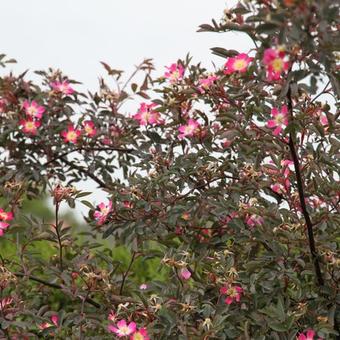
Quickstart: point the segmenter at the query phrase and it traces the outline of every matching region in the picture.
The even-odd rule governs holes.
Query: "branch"
[[[64,158],[60,158],[60,160],[72,168],[78,170],[79,172],[84,174],[96,182],[101,188],[108,189],[112,189],[112,188],[96,176],[93,173],[86,169],[71,162]]]
[[[49,287],[57,289],[63,289],[63,287],[57,284],[51,283],[36,277],[22,273],[13,273],[15,276],[25,278],[26,276],[29,280],[37,282]],[[89,297],[85,297],[85,301],[97,308],[99,308],[102,306],[90,298]]]
[[[120,289],[120,296],[123,292],[124,286],[126,278],[128,275],[134,261],[136,257],[137,252],[133,252],[133,254],[130,262],[128,267],[126,271],[123,275],[122,281]]]
[[[291,132],[289,138],[289,146],[291,154],[293,159],[298,190],[301,208],[306,223],[308,235],[309,246],[312,258],[312,261],[314,265],[318,283],[320,286],[324,286],[324,282],[320,267],[318,255],[316,248],[313,230],[313,225],[306,207],[305,197],[303,183],[301,174],[299,161],[294,142],[293,137]],[[293,119],[293,106],[291,94],[291,88],[290,85],[287,93],[288,107],[291,119]]]
[[[122,148],[110,147],[97,147],[89,148],[79,147],[65,152],[59,155],[58,155],[45,163],[41,166],[45,167],[50,164],[74,152],[81,151],[115,151],[125,153],[131,153],[135,150],[131,149]]]

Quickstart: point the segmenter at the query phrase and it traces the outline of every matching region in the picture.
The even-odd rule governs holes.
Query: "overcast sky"
[[[25,0],[1,0],[0,5],[1,18],[0,22],[1,42],[0,52],[18,60],[18,65],[9,66],[16,72],[27,70],[42,70],[48,67],[59,68],[70,77],[83,83],[86,88],[95,89],[98,82],[98,76],[105,74],[99,62],[104,61],[114,68],[130,71],[145,58],[153,58],[158,71],[163,74],[165,65],[168,65],[180,58],[184,58],[188,52],[193,56],[195,62],[202,62],[205,67],[212,69],[211,60],[219,66],[225,61],[211,54],[210,48],[217,46],[246,52],[252,47],[250,41],[241,33],[236,34],[196,33],[198,26],[204,23],[210,23],[212,18],[219,21],[227,5],[232,6],[235,1],[211,0],[143,0]],[[103,194],[98,192],[90,198],[97,202],[103,201]],[[88,186],[80,185],[88,190]],[[80,209],[85,213],[86,209]]]
[[[250,49],[250,42],[241,34],[195,33],[200,24],[210,22],[212,18],[219,20],[227,3],[231,5],[232,1],[182,0],[163,1],[157,0],[53,0],[2,0],[0,6],[1,18],[0,22],[1,42],[0,52],[17,59],[20,64],[13,69],[20,71],[25,69],[36,70],[45,69],[50,66],[61,69],[71,77],[80,81],[87,87],[94,88],[97,84],[98,75],[104,72],[98,61],[105,61],[115,68],[130,70],[144,58],[153,58],[158,69],[163,72],[165,66],[189,53],[194,56],[195,61],[202,61],[204,65],[210,67],[212,60],[222,64],[222,59],[211,55],[209,47],[220,46],[246,51]]]

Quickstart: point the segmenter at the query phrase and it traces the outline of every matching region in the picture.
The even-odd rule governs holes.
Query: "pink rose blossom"
[[[263,62],[266,67],[267,75],[267,79],[268,81],[279,80],[281,76],[282,73],[288,70],[289,66],[289,62],[285,60],[285,56],[286,56],[284,51],[279,49],[267,48],[264,52]]]
[[[0,311],[2,311],[7,307],[13,302],[13,298],[9,297],[6,297],[1,300],[0,301]]]
[[[273,118],[267,122],[267,127],[272,128],[274,128],[273,134],[277,136],[278,135],[279,135],[284,128],[288,125],[288,109],[286,105],[283,105],[280,112],[276,107],[271,110],[271,114]]]
[[[117,334],[118,337],[122,337],[131,335],[132,334],[136,331],[136,323],[134,322],[130,322],[128,325],[125,320],[120,320],[119,322],[118,320],[116,327],[112,325],[110,325],[108,326],[108,330],[113,333]]]
[[[295,169],[294,166],[294,162],[290,160],[282,160],[281,163],[281,167],[282,165],[284,172],[283,170],[284,177],[289,177],[291,171],[292,173]]]
[[[187,268],[182,268],[180,271],[180,275],[182,279],[187,280],[189,280],[192,274],[191,273]]]
[[[5,222],[0,221],[0,236],[3,236],[5,231],[9,226],[9,224]]]
[[[270,186],[270,187],[275,193],[279,194],[283,194],[285,193],[285,189],[283,185],[279,183],[276,183]]]
[[[231,74],[236,72],[245,73],[247,70],[248,66],[251,62],[254,59],[245,54],[246,53],[242,53],[235,56],[237,57],[232,57],[228,58],[227,63],[226,61],[224,73],[227,74]]]
[[[165,71],[164,77],[168,79],[169,79],[170,83],[173,84],[174,84],[182,80],[184,75],[184,69],[182,65],[174,63],[169,66],[171,67],[166,67],[168,71],[166,73]]]
[[[90,137],[94,137],[96,134],[97,133],[94,122],[90,121],[85,121],[82,123],[86,136]]]
[[[69,82],[66,80],[65,80],[61,82],[57,81],[56,81],[52,83],[51,82],[51,87],[52,87],[54,91],[59,92],[66,95],[70,95],[74,93],[75,92],[73,88],[71,87]]]
[[[225,303],[229,305],[235,301],[238,302],[240,302],[241,295],[243,292],[243,291],[242,287],[238,286],[236,286],[226,285],[220,289],[220,293],[221,295],[225,295],[227,296],[225,299]]]
[[[164,122],[163,121],[160,116],[160,113],[152,109],[157,105],[154,103],[149,104],[143,103],[142,102],[139,109],[137,112],[133,117],[134,119],[138,121],[141,126],[157,124],[161,124]]]
[[[263,225],[264,221],[263,217],[260,216],[255,214],[253,214],[251,215],[246,217],[246,223],[250,228],[254,228],[252,227]]]
[[[61,135],[64,139],[64,142],[76,143],[77,143],[77,140],[81,134],[81,131],[77,129],[74,128],[74,126],[70,125],[69,124],[68,128],[69,129],[62,132],[61,131]]]
[[[98,209],[100,209],[94,212],[94,217],[99,225],[103,224],[106,220],[108,216],[112,210],[112,203],[110,200],[106,206],[103,202],[98,205]]]
[[[296,338],[299,340],[314,340],[315,332],[314,330],[310,329],[306,331],[306,334],[300,333],[298,337]]]
[[[197,121],[193,119],[189,119],[187,124],[185,125],[181,125],[178,130],[179,130],[180,133],[178,137],[180,138],[178,139],[182,139],[185,137],[190,137],[194,136],[197,132],[200,126],[200,125]]]
[[[54,324],[57,328],[59,323],[59,319],[58,315],[52,315],[50,318],[53,324]]]
[[[198,91],[202,94],[209,90],[210,88],[218,78],[218,77],[214,75],[211,75],[205,78],[200,79],[199,82]]]
[[[115,322],[116,318],[116,316],[115,312],[111,310],[109,315],[108,316],[108,320],[112,321],[110,322]]]
[[[28,100],[25,100],[23,104],[23,107],[25,110],[26,115],[30,116],[32,118],[41,119],[44,112],[45,112],[45,108],[43,106],[39,106],[36,101],[29,102]]]
[[[31,119],[27,119],[29,120],[21,120],[19,123],[20,126],[22,126],[22,131],[27,134],[32,135],[34,135],[33,136],[37,134],[37,128],[42,124],[38,121],[34,121]]]
[[[150,339],[147,332],[146,328],[140,328],[140,329],[136,331],[133,335],[130,336],[130,340],[150,340]]]
[[[7,221],[13,220],[14,217],[12,212],[5,212],[1,207],[0,209],[0,220]]]

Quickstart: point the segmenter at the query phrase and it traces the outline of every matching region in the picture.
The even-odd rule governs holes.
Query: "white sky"
[[[40,70],[50,67],[59,68],[70,77],[83,83],[86,88],[96,89],[99,74],[104,76],[105,72],[99,62],[104,61],[114,68],[130,71],[145,58],[153,58],[159,73],[163,74],[165,66],[174,62],[179,58],[184,58],[188,51],[194,58],[194,62],[200,62],[210,70],[212,61],[221,66],[224,60],[211,54],[210,48],[217,46],[247,52],[252,46],[250,41],[241,33],[218,34],[214,33],[196,33],[198,26],[204,23],[210,23],[212,18],[218,22],[222,16],[224,8],[232,6],[236,1],[210,0],[173,0],[169,1],[153,0],[56,0],[2,0],[0,4],[0,26],[1,38],[0,53],[5,53],[9,57],[17,59],[18,65],[9,66],[15,72],[21,72],[27,69]],[[90,198],[98,203],[105,198],[98,192]],[[80,211],[86,213],[87,208]]]
[[[130,70],[144,58],[153,58],[159,71],[164,72],[164,67],[189,53],[194,56],[194,60],[203,62],[204,66],[210,67],[212,59],[220,65],[223,59],[210,55],[210,47],[220,46],[246,51],[251,47],[250,43],[242,33],[238,34],[195,33],[201,23],[209,23],[213,17],[219,22],[227,1],[217,0],[174,0],[170,1],[152,0],[57,0],[2,0],[0,6],[1,18],[0,22],[1,42],[0,52],[16,59],[19,64],[13,70],[40,70],[48,67],[59,68],[71,77],[83,83],[86,87],[95,88],[99,74],[106,74],[98,61],[105,61],[114,68]],[[229,7],[232,1],[228,1]]]

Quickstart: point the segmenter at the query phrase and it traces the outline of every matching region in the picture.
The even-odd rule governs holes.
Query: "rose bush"
[[[52,338],[61,339],[110,339],[115,337],[135,340],[160,339],[332,339],[339,335],[338,252],[340,219],[339,152],[339,116],[338,101],[340,94],[339,61],[339,2],[331,0],[318,1],[310,0],[244,0],[232,9],[226,10],[221,22],[201,25],[199,31],[218,32],[238,31],[249,36],[254,46],[251,51],[239,51],[216,47],[211,50],[224,59],[214,70],[208,70],[186,58],[166,67],[163,76],[154,79],[152,60],[144,60],[125,81],[123,72],[102,64],[117,86],[112,87],[102,78],[98,92],[81,93],[78,84],[57,70],[39,71],[41,82],[32,82],[25,74],[4,73],[0,79],[1,208],[0,213],[0,335],[8,339]],[[47,193],[54,199],[54,220],[49,221],[24,213],[22,207],[23,200],[43,197]],[[74,209],[77,203],[87,206],[86,227],[77,230],[61,219],[60,208],[67,204]],[[90,193],[77,190],[77,182],[91,179],[103,193],[103,200],[97,205],[85,198]],[[129,261],[119,260],[114,256],[121,246],[129,252]],[[133,98],[136,104],[135,112],[127,112],[125,104]],[[40,245],[54,245],[50,256]],[[1,67],[13,61],[1,55]],[[148,271],[151,262],[158,273]],[[8,253],[8,244],[15,250]]]

